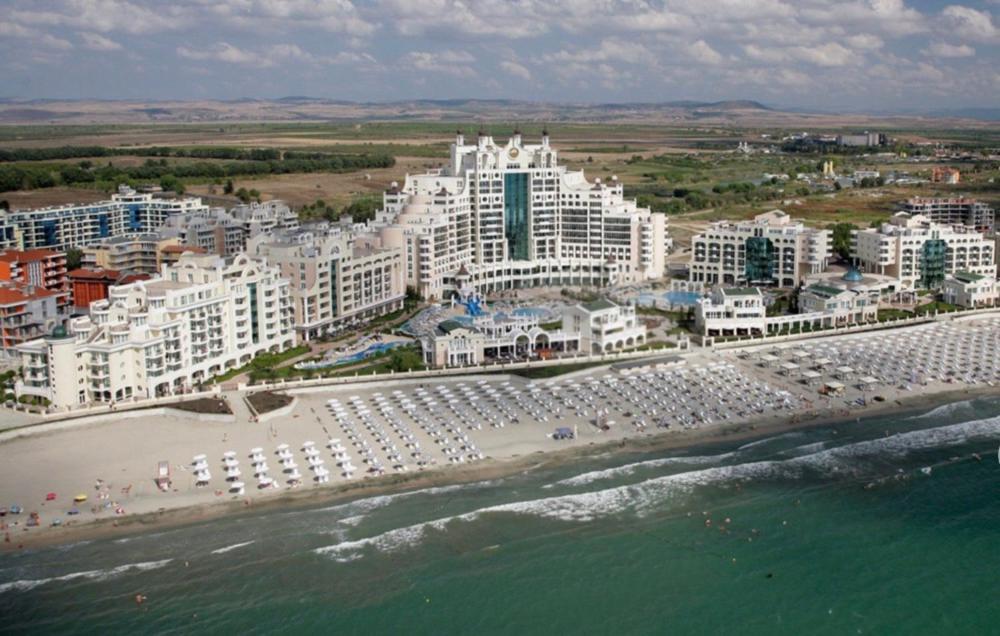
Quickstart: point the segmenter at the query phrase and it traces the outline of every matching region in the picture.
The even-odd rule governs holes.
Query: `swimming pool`
[[[369,357],[392,349],[407,344],[404,342],[394,342],[390,343],[377,343],[368,347],[363,350],[350,355],[331,360],[326,359],[314,362],[303,362],[295,365],[297,369],[311,369],[326,368],[359,362]]]
[[[632,298],[637,306],[650,307],[655,305],[659,302],[664,302],[671,305],[680,306],[694,306],[702,295],[694,292],[672,290],[659,295],[649,292],[640,292]]]
[[[663,298],[669,303],[677,305],[695,305],[701,296],[699,293],[687,291],[670,291],[663,294]]]

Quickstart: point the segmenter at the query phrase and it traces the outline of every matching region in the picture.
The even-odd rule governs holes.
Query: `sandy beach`
[[[272,506],[308,506],[318,502],[441,484],[488,479],[601,452],[633,452],[677,448],[740,436],[747,437],[838,420],[843,421],[996,392],[997,367],[986,365],[997,342],[997,318],[983,318],[882,332],[819,339],[747,349],[696,352],[683,356],[680,363],[599,368],[542,381],[495,375],[300,390],[289,414],[253,423],[239,393],[228,393],[237,421],[213,422],[174,412],[63,427],[55,431],[27,435],[2,443],[4,461],[0,465],[0,506],[20,505],[24,513],[2,517],[6,550],[132,533],[158,527],[194,523],[220,515],[238,515]],[[862,386],[868,370],[858,368],[845,375],[843,395],[827,397],[786,366],[764,358],[795,359],[803,369],[836,354],[834,365],[869,354],[883,376],[876,386]],[[249,456],[259,447],[277,487],[260,489]],[[230,450],[236,456],[246,492],[235,495],[222,459]],[[330,482],[316,483],[305,444],[313,441]],[[172,486],[161,493],[154,481],[159,461],[170,462]],[[329,439],[339,439],[356,471],[347,479]],[[193,461],[202,454],[211,476],[206,485],[197,485]],[[898,351],[899,369],[877,360],[902,346],[913,346],[913,351]],[[287,444],[292,470],[276,455],[280,444]],[[557,427],[575,431],[575,439],[554,439]],[[38,512],[39,526],[27,529],[28,512]],[[922,359],[943,361],[918,373]],[[70,515],[77,494],[88,498],[74,506],[80,513]],[[289,485],[289,475],[301,474],[300,485]]]

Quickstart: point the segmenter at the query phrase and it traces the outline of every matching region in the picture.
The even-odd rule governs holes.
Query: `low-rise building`
[[[578,304],[567,308],[563,311],[562,328],[563,332],[580,334],[580,351],[587,353],[600,353],[617,351],[645,344],[647,337],[647,331],[645,325],[637,319],[635,308],[631,306],[618,305],[606,299],[601,299],[591,302]]]
[[[960,183],[961,175],[960,171],[955,168],[944,166],[935,166],[932,171],[931,181],[935,183],[943,183],[953,185]]]
[[[937,223],[922,215],[913,216],[901,211],[880,227],[860,230],[853,232],[851,257],[863,271],[893,277],[899,282],[898,289],[911,288],[939,288],[947,276],[961,270],[996,278],[995,244],[974,227],[966,225],[949,225]]]
[[[281,278],[278,269],[240,254],[230,264],[218,257],[187,255],[175,266],[165,266],[157,278],[109,288],[109,298],[91,303],[89,316],[71,319],[68,329],[55,329],[51,335],[18,346],[25,378],[17,387],[18,394],[43,397],[60,409],[90,403],[152,397],[186,392],[215,375],[247,363],[258,353],[283,351],[295,345],[288,280]]]
[[[689,267],[689,280],[712,286],[774,285],[782,287],[795,287],[808,275],[826,270],[831,254],[831,239],[829,230],[808,228],[801,222],[795,221],[781,210],[773,210],[748,221],[721,221],[713,223],[708,229],[692,238],[692,254]]]
[[[942,286],[942,297],[944,302],[964,308],[972,308],[993,307],[997,305],[998,295],[998,284],[995,278],[964,271],[959,271],[945,279]]]
[[[123,285],[140,280],[145,280],[149,278],[149,274],[106,269],[78,268],[67,273],[71,292],[72,310],[76,313],[86,313],[91,303],[108,298],[108,291],[112,286]]]
[[[878,304],[878,293],[872,294],[867,290],[859,286],[849,288],[825,284],[813,284],[802,290],[798,298],[800,314],[822,314],[828,319],[821,322],[822,327],[861,324],[877,320]]]
[[[500,314],[473,318],[452,319],[441,322],[433,332],[420,338],[422,353],[426,365],[434,368],[478,365],[490,360],[513,360],[537,358],[546,358],[555,354],[579,351],[580,334],[568,332],[562,329],[549,331],[541,328],[537,318],[530,316],[520,316]]]
[[[717,288],[707,297],[698,300],[695,309],[695,321],[697,330],[705,336],[745,336],[762,335],[766,330],[766,308],[763,295],[757,287],[748,288]]]
[[[768,316],[765,298],[758,288],[721,288],[714,290],[708,298],[700,299],[695,311],[696,327],[702,335],[712,337],[773,335],[785,330],[795,331],[843,327],[877,321],[879,290],[852,281],[856,272],[849,272],[841,284],[832,283],[812,284],[802,290],[798,295],[799,312],[795,314]]]

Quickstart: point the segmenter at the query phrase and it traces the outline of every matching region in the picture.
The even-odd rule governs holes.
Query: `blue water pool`
[[[669,303],[677,305],[695,305],[700,297],[700,294],[696,292],[680,291],[668,291],[662,297]]]
[[[512,311],[513,315],[520,316],[529,316],[539,318],[548,316],[551,312],[547,309],[542,307],[523,307],[521,308],[517,308]]]
[[[406,344],[405,342],[393,342],[391,343],[377,343],[370,346],[359,352],[332,360],[322,360],[317,362],[311,363],[306,362],[296,365],[296,368],[309,369],[325,368],[358,362],[372,356]]]

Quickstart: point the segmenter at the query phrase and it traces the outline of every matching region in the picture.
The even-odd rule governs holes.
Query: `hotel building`
[[[692,238],[692,254],[689,266],[689,280],[711,286],[775,285],[781,287],[795,287],[808,275],[821,272],[827,268],[831,253],[831,239],[829,230],[809,228],[800,222],[794,221],[782,210],[774,210],[756,216],[753,220],[733,222],[721,221],[713,223],[708,229]]]
[[[988,232],[993,231],[995,212],[988,204],[977,200],[965,198],[929,198],[915,197],[900,203],[900,210],[912,216],[920,215],[935,223],[950,225],[962,225],[971,226],[982,232]]]
[[[570,171],[559,165],[557,154],[544,131],[540,144],[526,144],[518,131],[503,145],[481,132],[474,144],[466,144],[461,132],[456,137],[447,167],[423,175],[408,175],[401,187],[395,184],[384,194],[384,206],[373,223],[386,247],[398,247],[403,251],[405,281],[424,297],[440,299],[460,290],[491,291],[543,285],[601,285],[661,278],[665,268],[664,257],[670,246],[665,216],[636,206],[635,201],[624,199],[621,183],[616,180],[588,182],[581,171]]]
[[[949,225],[936,223],[921,215],[913,216],[900,211],[878,228],[855,231],[852,240],[852,258],[863,271],[888,276],[897,280],[900,288],[939,288],[947,275],[962,271],[996,278],[996,266],[994,258],[995,243],[973,227],[965,225]]]
[[[98,268],[152,274],[158,273],[163,263],[163,255],[166,248],[181,245],[178,238],[162,238],[157,233],[147,233],[112,237],[83,248],[82,265],[89,268]]]
[[[59,409],[89,403],[159,396],[186,392],[215,375],[248,363],[257,353],[282,351],[295,345],[289,284],[275,268],[241,254],[229,263],[216,256],[185,255],[176,266],[165,266],[158,278],[110,288],[109,298],[91,303],[89,316],[72,319],[68,329],[55,328],[50,335],[18,346],[25,378],[17,387],[18,394],[44,397]]]
[[[72,247],[81,247],[115,236],[155,231],[171,216],[193,213],[209,209],[197,198],[161,199],[147,193],[138,193],[126,186],[119,186],[118,192],[109,200],[87,204],[74,204],[27,210],[13,210],[0,217],[0,247],[23,249],[46,248],[65,250]]]
[[[312,227],[257,236],[249,241],[248,252],[265,260],[280,271],[280,275],[289,280],[295,327],[301,339],[306,341],[360,320],[366,320],[402,309],[406,294],[403,272],[402,251],[399,247],[383,247],[378,236],[357,234],[349,229],[331,228],[323,223]]]

